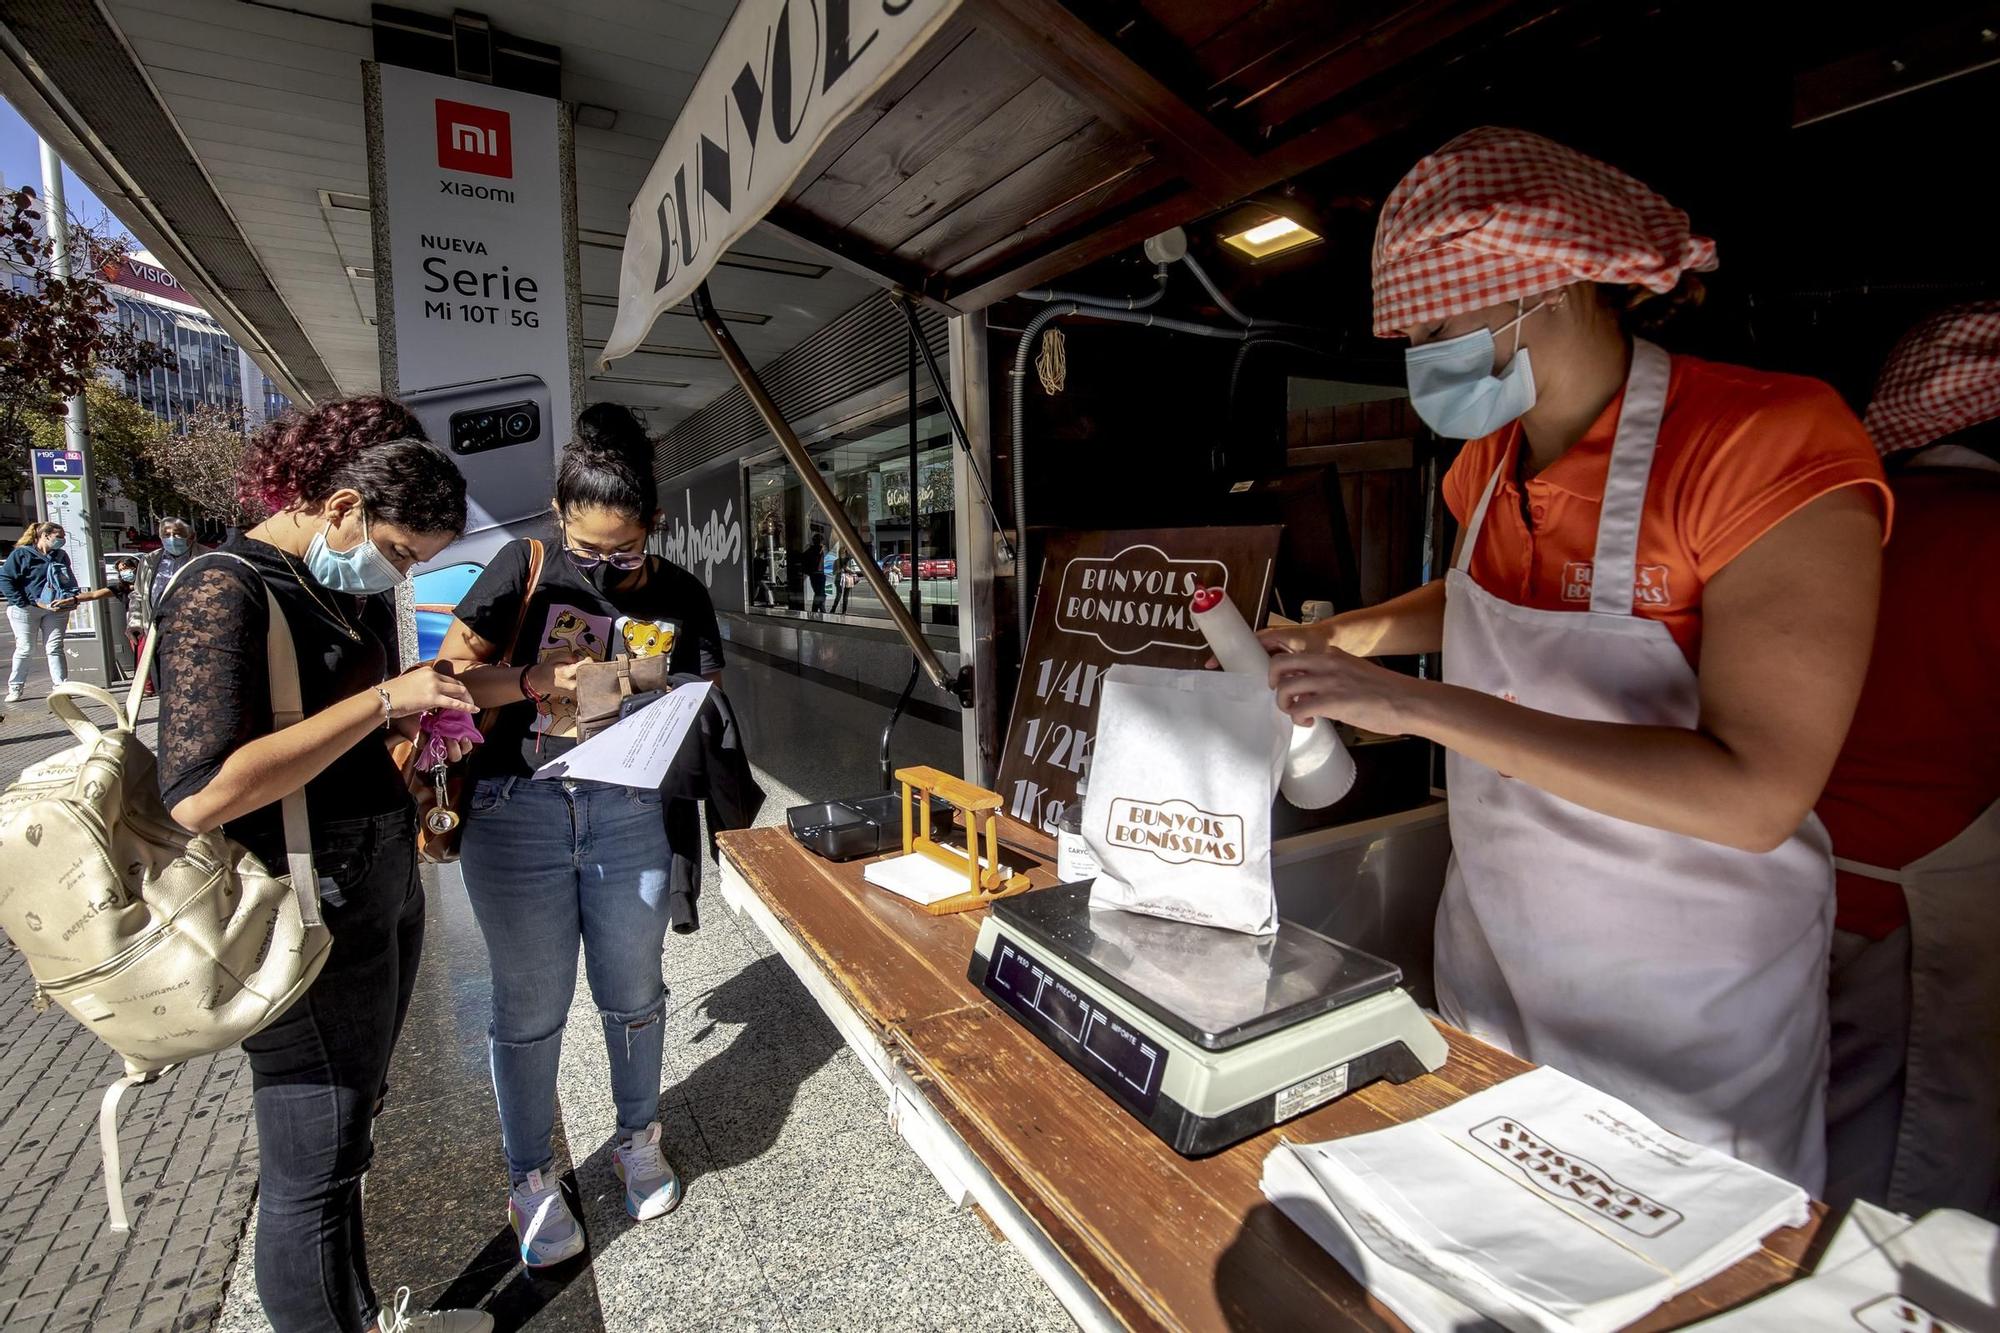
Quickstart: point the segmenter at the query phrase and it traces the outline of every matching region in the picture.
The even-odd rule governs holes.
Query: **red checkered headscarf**
[[[1688,216],[1643,184],[1615,168],[1535,134],[1511,128],[1483,127],[1466,132],[1417,164],[1394,189],[1382,209],[1373,250],[1374,332],[1381,337],[1582,281],[1641,286],[1662,294],[1673,290],[1685,270],[1707,271],[1717,267],[1714,242],[1691,233]]]
[[[1886,361],[1865,416],[1865,425],[1880,452],[1886,455],[1923,446],[2000,416],[2000,301],[1960,305],[1929,316],[1904,335]]]

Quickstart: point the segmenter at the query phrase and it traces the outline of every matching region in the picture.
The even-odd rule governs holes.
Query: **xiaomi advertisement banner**
[[[491,534],[453,548],[452,559],[483,559],[508,536],[501,528],[543,520],[552,495],[556,457],[573,430],[567,217],[574,216],[574,181],[566,159],[563,105],[550,99],[385,64],[373,67],[378,92],[371,102],[371,136],[379,146],[374,191],[379,311],[393,326],[384,332],[385,378],[417,413],[432,441],[447,449],[468,480],[468,536]],[[388,264],[381,263],[385,229]]]
[[[886,82],[955,9],[961,0],[742,0],[713,51],[629,212],[616,321],[601,358],[604,365],[635,350],[661,313],[684,301],[705,278],[723,251],[765,215],[847,113]]]

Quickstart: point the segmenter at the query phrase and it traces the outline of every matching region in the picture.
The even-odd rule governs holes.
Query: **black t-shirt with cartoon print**
[[[672,672],[706,674],[722,670],[724,662],[718,621],[706,588],[689,572],[659,557],[650,557],[641,571],[629,575],[603,565],[587,574],[577,569],[558,544],[546,543],[542,574],[523,619],[521,609],[528,568],[528,543],[516,540],[499,550],[454,611],[479,638],[502,646],[507,664],[521,666],[564,653],[599,662],[618,656],[667,654]],[[473,776],[525,776],[577,744],[573,707],[558,703],[547,718],[539,718],[533,705],[525,701],[504,707],[471,761]],[[508,647],[517,619],[522,624],[519,640]]]

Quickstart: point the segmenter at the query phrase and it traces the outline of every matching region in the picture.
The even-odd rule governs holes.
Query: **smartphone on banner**
[[[466,535],[532,517],[545,511],[553,494],[559,426],[552,418],[548,386],[539,377],[523,374],[408,391],[402,400],[414,412],[432,443],[450,457],[467,479],[468,506]]]

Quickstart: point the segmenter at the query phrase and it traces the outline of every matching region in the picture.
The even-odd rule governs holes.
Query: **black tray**
[[[881,793],[791,807],[787,812],[787,822],[793,836],[809,850],[827,860],[846,861],[902,848],[902,831],[899,793]],[[952,830],[955,811],[949,803],[934,797],[930,805],[933,837]]]

